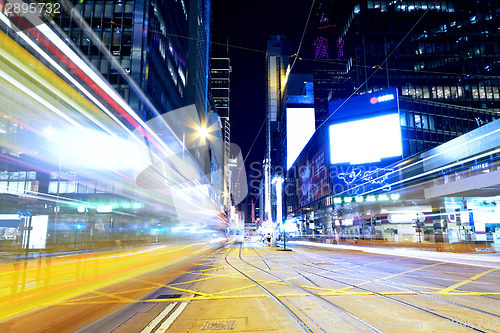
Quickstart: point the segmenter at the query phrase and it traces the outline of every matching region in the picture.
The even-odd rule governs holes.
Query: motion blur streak
[[[187,245],[179,245],[157,246],[147,249],[139,248],[106,252],[40,259],[36,260],[13,261],[0,265],[0,321],[41,307],[58,303],[70,298],[129,279],[133,278],[151,271],[174,265],[182,260],[201,253],[211,249],[211,244],[204,242]]]
[[[13,112],[17,107],[10,107],[11,118],[14,114],[18,119],[10,121],[24,124],[25,129],[33,129],[32,134],[41,134],[45,128],[51,128],[51,134],[43,133],[43,139],[27,139],[22,143],[29,142],[30,151],[49,162],[60,159],[66,169],[77,170],[101,181],[109,182],[109,172],[105,176],[99,175],[108,170],[123,179],[132,180],[133,184],[123,184],[123,189],[132,194],[137,186],[133,176],[151,164],[151,155],[156,156],[154,160],[162,160],[166,162],[164,166],[170,169],[168,174],[176,179],[166,183],[175,184],[189,182],[193,188],[201,184],[193,178],[187,178],[179,170],[190,168],[189,162],[180,161],[173,156],[172,150],[164,143],[151,138],[159,138],[144,122],[132,120],[132,124],[141,128],[135,134],[122,124],[107,110],[103,107],[107,116],[102,115],[101,111],[84,99],[63,81],[8,37],[0,31],[2,40],[1,56],[6,62],[2,68],[9,69],[18,68],[19,81],[2,72],[1,77],[14,86],[11,93],[16,94],[20,91],[26,94],[18,98],[26,105],[30,100],[40,105],[25,108],[18,106],[18,112]],[[124,111],[122,98],[115,93],[84,63],[73,54],[66,45],[57,42],[57,37],[44,24],[40,28],[44,35],[49,36],[61,50],[55,53],[72,69],[89,84],[89,75],[98,82],[91,84],[109,103],[117,107],[118,111]],[[14,151],[26,154],[27,144],[10,146],[15,140],[5,140],[5,146]],[[184,199],[188,205],[195,205],[202,209],[204,205],[198,206],[198,202],[187,195]],[[144,139],[154,143],[157,150],[153,152],[145,146]],[[163,196],[170,195],[170,188],[155,189]],[[132,171],[129,175],[117,172],[119,168]],[[48,40],[43,43],[51,50],[55,50]],[[42,56],[48,56],[30,41],[30,45],[35,46]],[[88,173],[93,169],[101,170],[100,174]],[[168,212],[175,213],[179,210],[172,206]],[[57,66],[66,78],[71,76]],[[170,140],[167,144],[175,146],[176,140]],[[96,126],[107,134],[96,132]],[[17,32],[24,39],[28,38],[21,32]],[[120,139],[116,133],[121,133],[124,138]],[[26,81],[26,74],[33,80]],[[38,147],[33,148],[33,143],[39,143]],[[74,60],[82,69],[69,60]],[[47,110],[51,111],[56,117],[50,115]],[[35,34],[43,40],[43,35]],[[60,147],[54,150],[54,144]],[[109,100],[112,92],[113,101]],[[37,114],[28,115],[29,111]],[[134,112],[127,109],[128,114]],[[115,99],[122,103],[117,104]],[[192,167],[197,168],[194,162]]]
[[[0,259],[0,320],[52,304],[160,269],[169,267],[219,246],[227,224],[221,209],[215,201],[208,176],[192,153],[202,157],[207,141],[187,147],[183,136],[174,132],[163,117],[147,123],[139,117],[112,86],[94,71],[87,58],[81,56],[52,31],[49,23],[32,24],[21,17],[16,21],[23,29],[15,29],[14,23],[0,13]],[[181,118],[176,116],[169,119],[175,122]]]
[[[135,113],[123,100],[118,94],[114,91],[84,62],[66,45],[61,41],[47,25],[42,23],[35,27],[30,28],[29,31],[34,34],[37,40],[55,55],[56,58],[63,63],[74,73],[79,77],[102,98],[107,102],[136,129],[138,129],[140,133],[147,141],[152,143],[157,148],[162,156],[169,156],[173,155],[171,146],[178,146],[180,143],[179,139],[170,141],[167,146]],[[131,138],[135,139],[142,145],[144,145],[139,136],[133,135],[127,127],[123,124],[93,96],[89,92],[76,82],[74,78],[65,71],[52,59],[36,45],[32,41],[27,38],[25,34],[19,31],[18,34],[46,60],[55,65],[55,67],[64,77],[68,79],[107,114],[111,118],[127,131]],[[182,164],[175,163],[175,161],[169,160],[170,166],[173,170],[178,170],[182,168]],[[194,185],[200,184],[191,179],[186,179]],[[11,23],[1,14],[3,22]],[[47,82],[41,81],[43,86],[50,86]],[[169,124],[164,124],[167,128]]]

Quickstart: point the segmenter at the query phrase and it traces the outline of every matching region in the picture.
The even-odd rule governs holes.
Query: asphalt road
[[[213,248],[192,255],[191,259],[172,264],[166,259],[163,267],[51,304],[3,320],[0,324],[0,332],[208,332],[212,331],[233,332],[473,332],[500,332],[500,268],[498,255],[471,255],[424,253],[408,250],[331,246],[320,246],[308,243],[290,242],[287,246],[293,251],[284,251],[280,248],[266,247],[256,242],[228,243],[222,248]]]

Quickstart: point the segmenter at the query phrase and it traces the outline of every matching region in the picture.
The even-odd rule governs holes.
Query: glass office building
[[[127,145],[131,143],[146,151],[160,140],[149,126],[144,126],[144,122],[189,104],[200,104],[199,115],[206,115],[208,104],[209,70],[210,1],[147,1],[83,1],[64,2],[59,12],[49,17],[2,17],[0,24],[1,50],[9,56],[2,59],[2,69],[10,72],[11,81],[2,81],[1,97],[6,115],[1,122],[1,149],[0,214],[10,214],[0,227],[0,238],[8,249],[21,245],[20,237],[31,216],[47,216],[47,244],[75,249],[89,240],[113,241],[145,232],[159,232],[161,224],[174,222],[178,213],[168,196],[151,198],[146,193],[151,189],[140,185],[141,172],[152,164],[151,154],[142,155]],[[204,38],[193,44],[188,37],[193,29]],[[15,228],[17,233],[8,239],[4,237],[4,228]],[[24,91],[12,84],[21,80],[29,89]],[[190,86],[187,73],[196,84]],[[171,137],[163,137],[166,143]]]
[[[474,218],[487,220],[478,210],[471,211],[472,202],[489,203],[496,202],[495,193],[480,193],[463,191],[430,197],[426,186],[435,186],[426,183],[420,188],[409,186],[398,192],[378,192],[365,187],[358,193],[352,192],[354,182],[363,176],[368,185],[375,179],[383,181],[385,172],[399,164],[380,165],[331,162],[330,166],[319,157],[324,153],[330,138],[327,129],[339,114],[350,114],[352,110],[343,108],[342,100],[351,96],[379,93],[386,89],[396,89],[402,144],[401,164],[412,164],[413,159],[427,156],[447,142],[452,146],[472,131],[476,132],[496,123],[500,109],[498,60],[500,55],[499,36],[499,4],[493,1],[483,0],[475,2],[473,8],[468,1],[321,1],[316,4],[313,28],[313,47],[317,65],[313,73],[325,74],[329,64],[333,72],[341,66],[343,80],[332,78],[329,83],[321,74],[313,79],[320,84],[318,97],[324,98],[315,113],[323,117],[312,139],[301,154],[290,176],[291,192],[297,194],[287,197],[287,215],[296,220],[305,234],[331,234],[348,231],[353,236],[383,234],[399,241],[445,241],[456,242],[461,240],[490,241],[496,227],[487,221],[485,231],[474,225]],[[414,212],[405,205],[419,206],[418,210],[424,214],[412,217],[395,215],[392,221],[377,203],[379,199],[394,202],[392,209]],[[472,167],[487,175],[495,162],[490,161],[491,155],[485,165],[477,164]],[[433,181],[451,183],[447,170]],[[345,136],[343,144],[350,147],[355,136]],[[330,109],[325,113],[325,95],[330,103]],[[358,135],[368,141],[372,137],[365,132]],[[454,181],[460,181],[464,178],[452,172]],[[413,170],[410,178],[419,175],[421,171]],[[378,134],[369,127],[367,133]],[[460,226],[460,220],[469,222]],[[455,205],[452,212],[450,201]]]
[[[122,96],[129,105],[145,120],[153,118],[155,114],[134,90],[124,77],[119,74],[122,70],[131,77],[160,114],[191,104],[196,104],[201,115],[206,116],[208,102],[209,70],[209,53],[210,5],[208,1],[153,1],[136,0],[132,1],[75,1],[73,13],[66,11],[62,12],[57,23],[78,49]],[[120,68],[115,67],[105,53],[89,35],[78,16],[82,18],[102,44],[119,63]],[[193,43],[187,38],[191,33],[204,38]],[[193,76],[191,85],[188,81],[188,71]]]
[[[329,62],[333,68],[344,65],[343,81],[330,82],[329,101],[345,98],[352,94],[361,94],[396,87],[400,97],[400,107],[402,115],[403,137],[409,141],[409,146],[405,148],[405,156],[409,156],[442,143],[498,118],[500,107],[498,59],[500,55],[499,36],[499,5],[493,1],[481,0],[472,8],[468,1],[440,1],[435,3],[426,1],[350,1],[346,3],[323,1],[317,5],[315,30],[317,41],[314,46],[319,58],[317,73]]]

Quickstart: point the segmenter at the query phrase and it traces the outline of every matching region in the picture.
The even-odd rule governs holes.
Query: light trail
[[[14,261],[0,265],[0,321],[46,306],[53,305],[68,299],[160,269],[205,252],[212,248],[208,242],[201,242],[185,245],[178,245],[160,246],[149,249],[142,248],[131,250],[126,250],[49,258],[42,258],[38,260]]]

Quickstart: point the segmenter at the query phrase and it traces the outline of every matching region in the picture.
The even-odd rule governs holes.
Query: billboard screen
[[[380,162],[382,158],[402,156],[402,146],[399,114],[395,113],[386,115],[330,125],[329,129],[330,139],[330,160],[332,164],[348,163],[353,164],[359,164]]]
[[[312,154],[303,154],[300,156],[297,164],[298,168],[296,174],[298,179],[299,191],[299,203],[301,207],[309,204],[326,196],[330,193],[330,186],[328,160],[326,144],[321,140],[312,141],[313,147],[309,150]]]
[[[329,108],[331,123],[329,127],[330,155],[330,163],[335,164],[349,164],[354,165],[380,162],[382,159],[398,157],[403,155],[397,89],[393,88],[330,102]]]
[[[314,201],[319,199],[329,194],[329,185],[328,170],[327,166],[328,164],[328,160],[326,150],[323,146],[313,157],[311,161],[312,169],[311,168],[312,186],[312,198]]]
[[[315,132],[315,119],[314,108],[287,108],[286,121],[287,145],[287,169],[290,169],[304,147]]]

